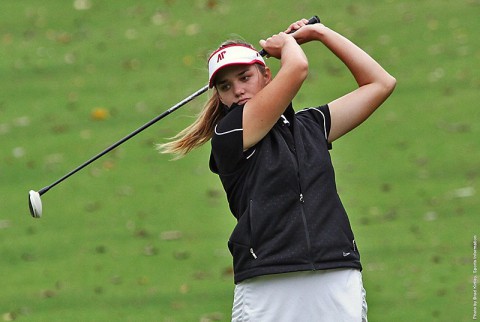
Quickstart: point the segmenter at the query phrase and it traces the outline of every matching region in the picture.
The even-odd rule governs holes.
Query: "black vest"
[[[212,140],[212,153],[210,166],[213,172],[218,173],[227,194],[231,211],[238,221],[228,243],[229,249],[233,256],[235,283],[260,275],[283,273],[298,271],[343,268],[354,268],[361,269],[360,257],[346,212],[337,193],[334,172],[329,153],[329,145],[326,139],[330,122],[328,106],[302,110],[295,114],[291,105],[284,114],[286,118],[281,118],[272,129],[257,145],[245,152],[242,160],[235,165],[234,171],[222,173],[222,166],[217,162],[222,162],[222,151],[217,151],[216,140],[225,139],[214,136]]]

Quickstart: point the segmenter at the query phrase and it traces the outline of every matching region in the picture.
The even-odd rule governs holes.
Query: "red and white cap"
[[[265,62],[260,54],[254,49],[247,45],[239,44],[233,44],[222,47],[218,49],[210,55],[208,62],[209,74],[209,87],[212,88],[214,84],[213,83],[214,78],[219,70],[225,67],[233,65],[250,65],[256,63],[258,63],[265,66]]]

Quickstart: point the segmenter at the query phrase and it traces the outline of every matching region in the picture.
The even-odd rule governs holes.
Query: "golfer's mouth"
[[[240,105],[244,105],[249,99],[250,98],[246,98],[241,100],[240,100],[235,104]]]

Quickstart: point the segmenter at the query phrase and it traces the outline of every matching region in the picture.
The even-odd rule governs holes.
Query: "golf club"
[[[198,90],[153,119],[137,129],[117,142],[113,144],[98,154],[91,158],[56,181],[38,191],[30,190],[28,199],[29,203],[29,208],[31,216],[35,218],[41,218],[43,210],[41,196],[52,188],[98,159],[149,127],[173,112],[207,91],[209,87],[208,84]],[[320,19],[316,16],[309,19],[308,24],[320,23]],[[259,52],[261,56],[266,56],[268,53],[263,49]]]

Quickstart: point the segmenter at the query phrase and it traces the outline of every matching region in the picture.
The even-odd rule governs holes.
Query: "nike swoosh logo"
[[[351,254],[350,252],[343,252],[343,257],[345,257]]]

